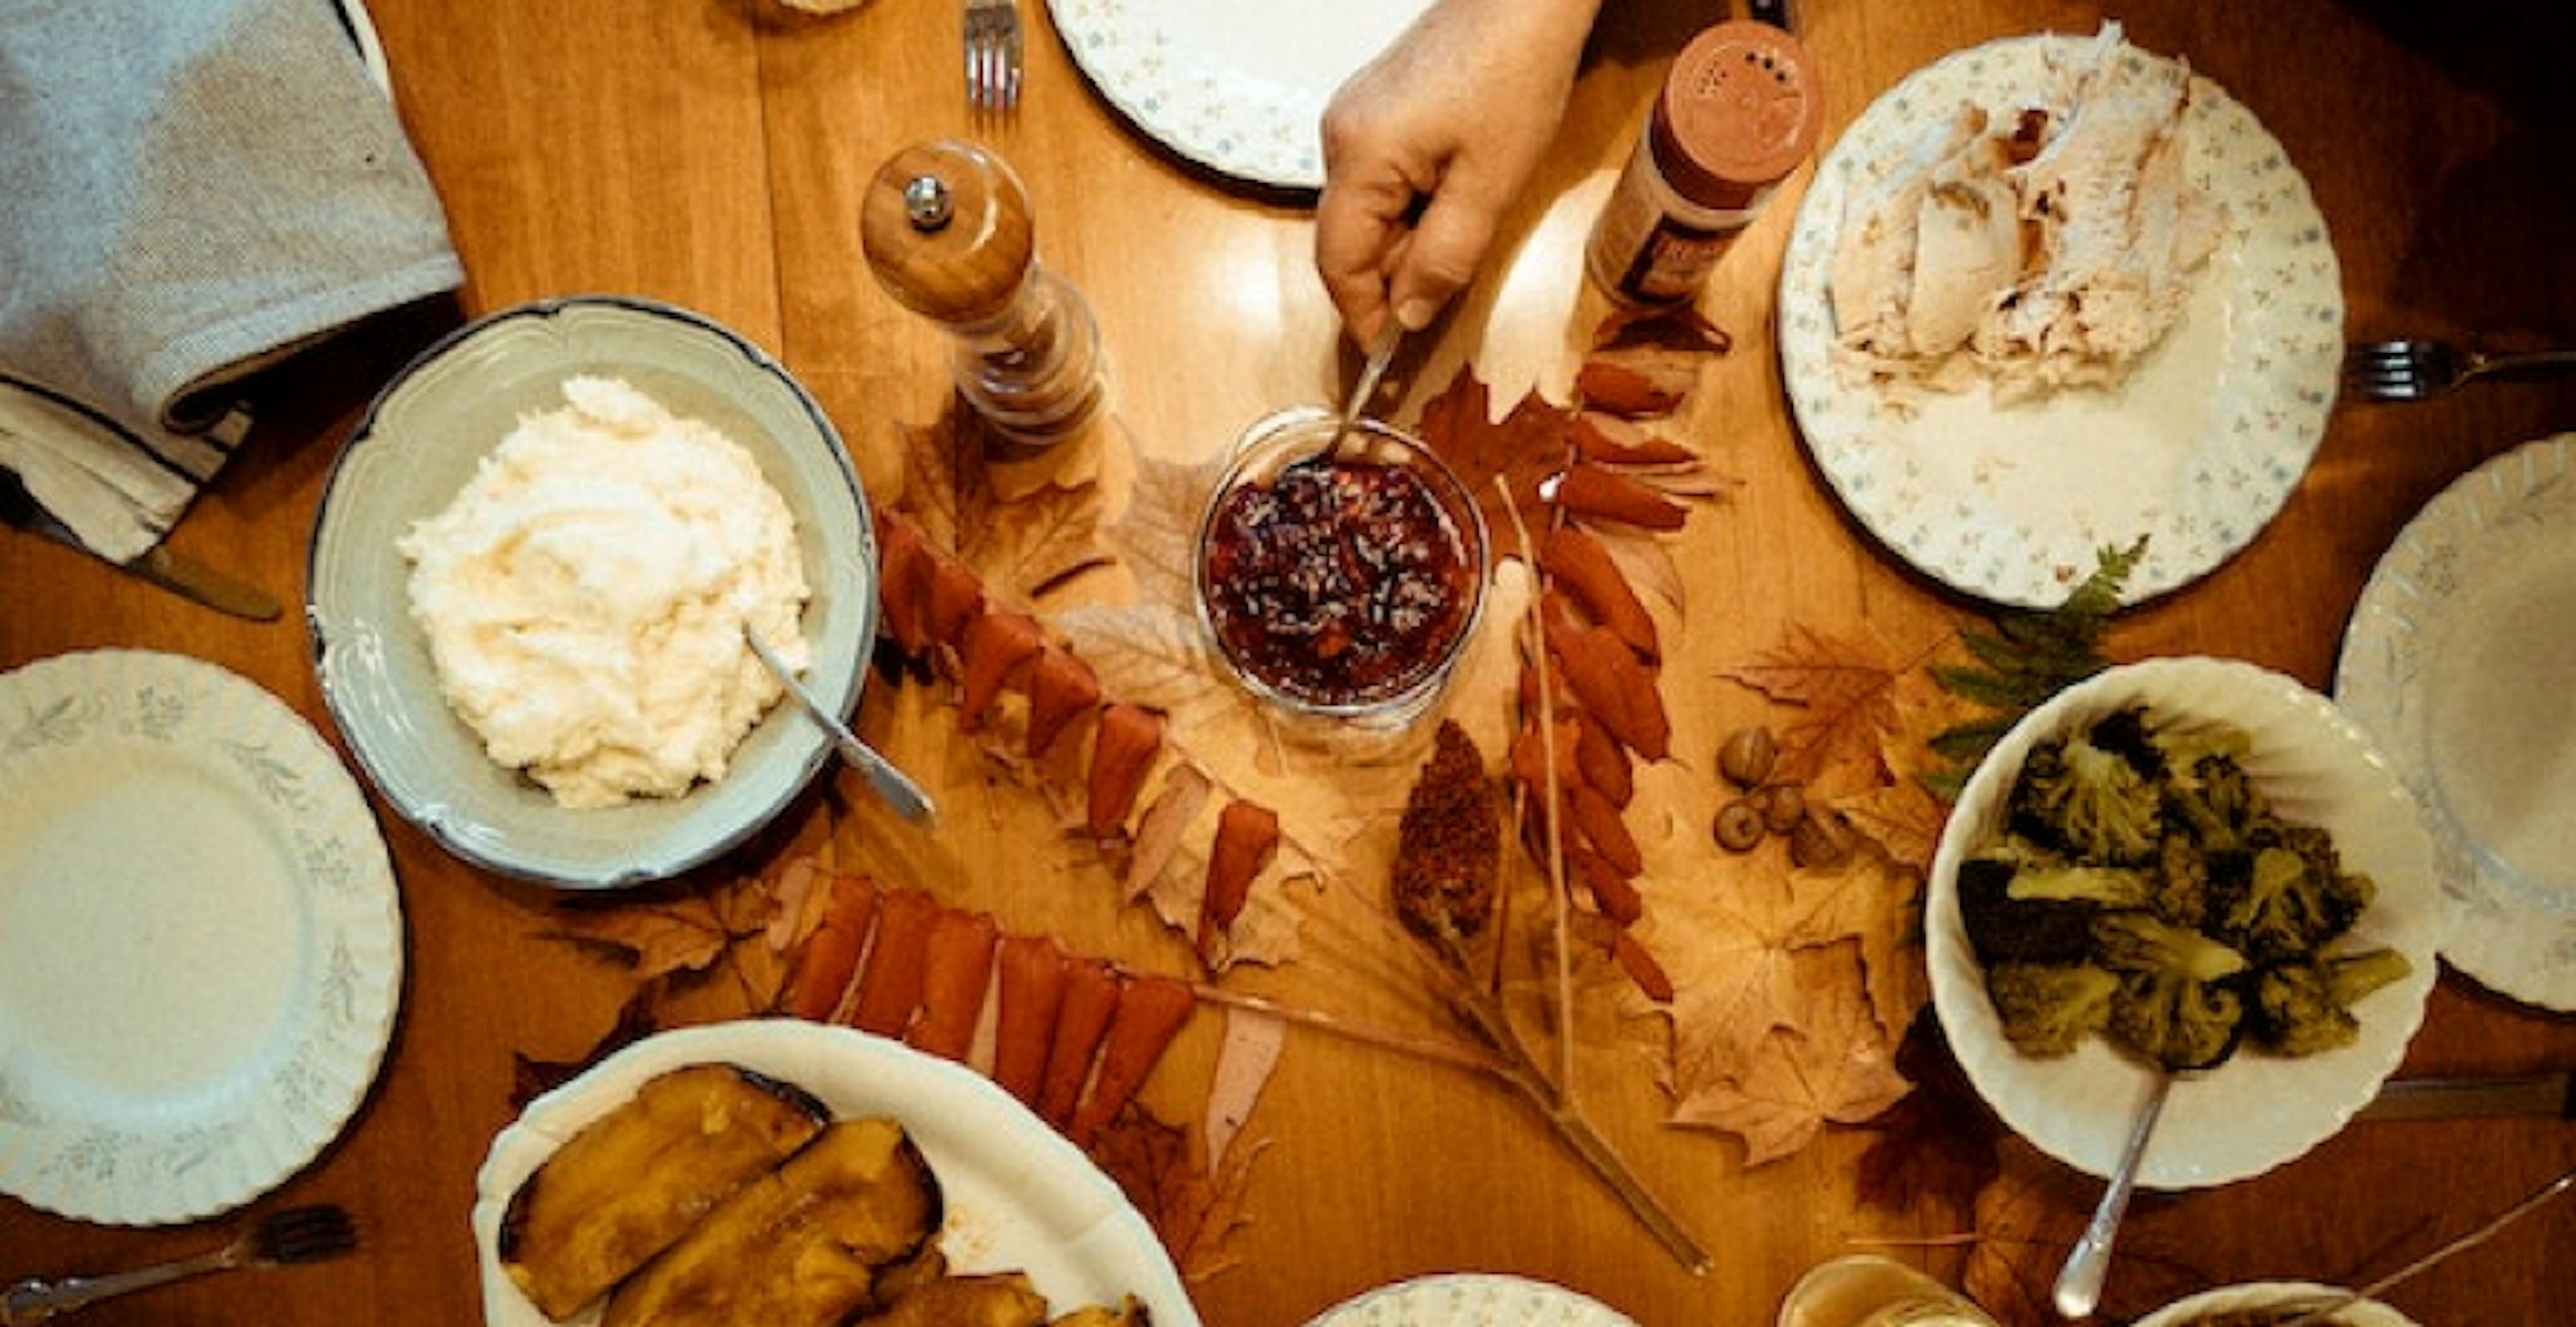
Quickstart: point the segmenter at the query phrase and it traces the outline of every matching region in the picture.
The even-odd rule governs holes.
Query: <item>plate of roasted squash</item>
[[[472,1219],[490,1327],[685,1327],[758,1322],[770,1327],[971,1322],[991,1327],[1192,1327],[1198,1320],[1175,1270],[1144,1218],[1087,1158],[998,1087],[967,1069],[850,1028],[792,1020],[752,1020],[670,1031],[639,1041],[534,1102],[495,1138],[480,1174]]]

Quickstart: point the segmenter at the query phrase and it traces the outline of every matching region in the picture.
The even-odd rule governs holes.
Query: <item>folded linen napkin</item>
[[[347,20],[335,0],[0,0],[0,464],[19,471],[33,494],[98,552],[123,561],[150,549],[249,431],[248,414],[229,389],[243,376],[365,316],[457,287],[463,278],[435,192],[359,49],[364,11]]]

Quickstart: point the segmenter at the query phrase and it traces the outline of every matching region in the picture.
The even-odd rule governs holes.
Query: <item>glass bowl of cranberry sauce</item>
[[[1488,579],[1488,537],[1477,504],[1457,476],[1418,440],[1378,421],[1359,420],[1330,460],[1311,460],[1338,426],[1333,414],[1311,407],[1268,416],[1246,431],[1202,514],[1194,544],[1193,589],[1199,616],[1218,653],[1248,688],[1294,713],[1396,725],[1412,721],[1435,699],[1473,638]]]

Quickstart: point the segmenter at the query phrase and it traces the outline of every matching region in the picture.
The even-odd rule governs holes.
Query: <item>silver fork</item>
[[[1003,113],[1017,108],[1023,71],[1021,22],[1016,0],[965,0],[963,27],[966,89],[970,108],[978,112]]]
[[[2407,339],[2353,345],[2347,352],[2344,364],[2344,379],[2363,395],[2372,399],[2398,401],[2424,399],[2445,394],[2476,378],[2487,375],[2515,373],[2535,369],[2576,367],[2576,350],[2562,349],[2517,353],[2489,353],[2440,341]]]
[[[269,1213],[234,1236],[225,1246],[197,1256],[119,1273],[51,1279],[33,1277],[8,1285],[0,1296],[0,1327],[27,1327],[104,1299],[201,1274],[245,1268],[317,1262],[342,1256],[357,1248],[357,1232],[345,1209],[327,1204],[283,1209]]]

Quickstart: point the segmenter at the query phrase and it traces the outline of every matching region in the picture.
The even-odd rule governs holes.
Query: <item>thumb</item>
[[[1495,233],[1498,218],[1494,209],[1461,197],[1461,191],[1447,188],[1435,196],[1421,216],[1392,273],[1388,294],[1396,320],[1409,331],[1419,331],[1437,315],[1441,307],[1472,280]]]

